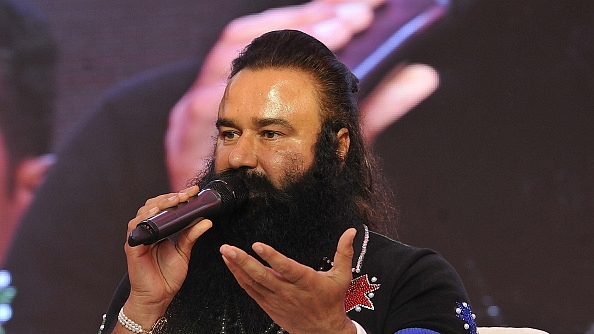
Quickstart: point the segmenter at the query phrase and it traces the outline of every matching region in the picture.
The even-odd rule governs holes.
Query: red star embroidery
[[[348,312],[358,307],[364,307],[371,310],[374,310],[374,306],[370,299],[373,295],[369,296],[370,293],[379,289],[381,284],[372,284],[369,282],[367,274],[354,278],[351,282],[344,299],[346,312]]]

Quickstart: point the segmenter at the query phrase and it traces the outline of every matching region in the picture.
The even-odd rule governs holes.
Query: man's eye
[[[262,131],[262,136],[267,139],[274,139],[278,137],[279,135],[279,133],[271,130],[264,130],[266,131]]]
[[[233,131],[222,131],[221,134],[220,134],[223,139],[228,140],[232,140],[238,137],[239,135],[237,132]]]

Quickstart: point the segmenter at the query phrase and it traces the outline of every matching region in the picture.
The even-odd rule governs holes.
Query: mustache
[[[227,169],[217,173],[212,170],[205,175],[199,183],[201,187],[213,180],[226,177],[236,177],[242,180],[245,184],[248,190],[250,200],[260,200],[273,199],[278,202],[283,203],[289,203],[295,198],[291,194],[284,189],[277,188],[267,176],[247,167],[241,167],[236,169]]]

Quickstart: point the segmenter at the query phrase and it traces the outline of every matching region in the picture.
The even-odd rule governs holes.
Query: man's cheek
[[[307,171],[311,167],[311,163],[306,163],[302,155],[293,153],[285,153],[277,160],[275,160],[272,166],[273,170],[267,175],[277,189],[282,189],[289,185],[289,184],[297,182]]]
[[[214,158],[214,170],[217,174],[229,168],[228,159],[228,154],[225,154],[224,149],[219,149],[218,146],[215,151]]]

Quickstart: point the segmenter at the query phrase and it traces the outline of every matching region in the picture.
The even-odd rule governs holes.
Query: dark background
[[[594,218],[594,134],[594,101],[594,8],[590,1],[456,1],[451,15],[409,56],[410,60],[430,63],[441,72],[442,82],[439,90],[378,138],[375,147],[396,190],[401,211],[399,238],[406,243],[435,249],[444,255],[459,271],[468,289],[479,326],[530,326],[556,333],[584,333],[594,324]],[[55,147],[67,138],[69,131],[99,100],[109,87],[143,71],[195,56],[201,45],[210,45],[217,37],[201,33],[200,27],[208,22],[197,22],[196,16],[227,21],[231,19],[214,1],[211,14],[197,13],[192,1],[26,0],[41,9],[48,17],[60,42],[59,92]]]

